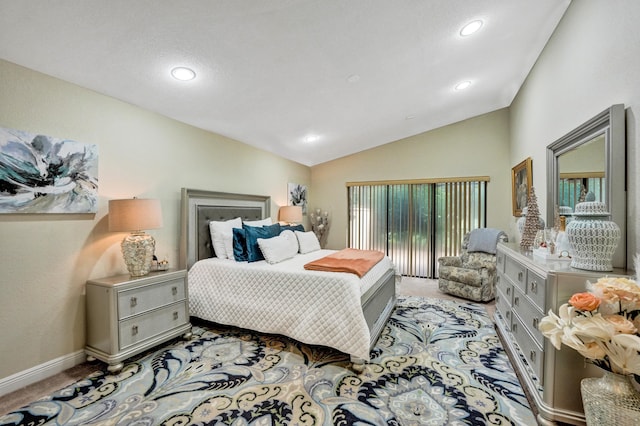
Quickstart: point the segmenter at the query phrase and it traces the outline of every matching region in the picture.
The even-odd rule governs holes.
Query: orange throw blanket
[[[346,248],[335,253],[305,264],[304,268],[308,270],[354,273],[361,278],[376,264],[384,257],[384,253],[379,251],[367,250],[361,250],[350,248]]]

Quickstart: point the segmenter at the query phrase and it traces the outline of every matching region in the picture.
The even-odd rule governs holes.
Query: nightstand
[[[185,339],[191,338],[191,325],[189,321],[188,302],[188,293],[185,270],[170,270],[159,272],[154,272],[142,277],[132,277],[128,274],[87,281],[86,287],[86,299],[87,339],[85,351],[89,361],[98,359],[107,363],[109,372],[117,373],[123,368],[123,360],[182,334]]]

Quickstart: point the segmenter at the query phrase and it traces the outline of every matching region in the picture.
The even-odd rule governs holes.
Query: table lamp
[[[113,232],[127,231],[132,232],[124,238],[121,244],[124,261],[131,276],[143,276],[148,274],[151,268],[151,264],[155,249],[155,239],[150,235],[146,234],[143,230],[162,228],[162,214],[159,200],[153,199],[134,199],[109,200],[109,230]]]
[[[284,206],[279,208],[279,221],[284,222],[288,224],[298,224],[302,222],[302,206]]]

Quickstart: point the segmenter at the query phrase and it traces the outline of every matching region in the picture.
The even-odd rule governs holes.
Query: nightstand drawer
[[[151,284],[128,290],[122,291],[118,293],[118,319],[122,320],[134,315],[141,313],[179,301],[185,299],[185,282],[183,278],[180,278],[161,283]]]
[[[526,286],[526,275],[527,271],[525,267],[521,264],[510,257],[505,258],[505,274],[512,282],[514,284],[520,288],[525,292]]]
[[[119,323],[119,349],[123,350],[130,346],[165,332],[188,322],[186,302],[183,301],[175,304],[134,317],[128,319]]]

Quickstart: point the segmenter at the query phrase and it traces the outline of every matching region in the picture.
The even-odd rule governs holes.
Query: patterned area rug
[[[170,345],[130,361],[119,375],[97,374],[1,418],[1,425],[344,425],[536,425],[534,418],[490,319],[482,305],[416,297],[401,297],[372,354],[372,361],[359,376],[349,369],[348,356],[331,349],[303,344],[281,336],[266,335],[213,324],[194,325],[195,338],[187,342],[176,340]]]

